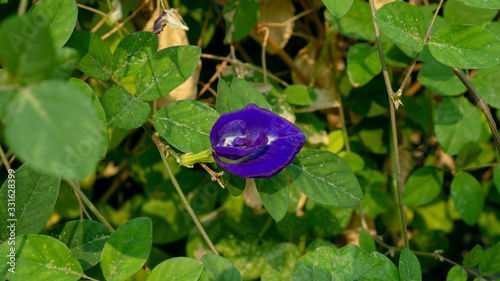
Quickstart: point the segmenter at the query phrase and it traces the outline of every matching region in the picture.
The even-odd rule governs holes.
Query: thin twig
[[[459,69],[452,67],[451,69],[466,87],[474,99],[480,111],[484,114],[486,118],[494,139],[498,151],[500,151],[500,137],[498,133],[498,129],[497,128],[489,107],[485,101],[480,95],[467,78]]]
[[[107,17],[109,15],[99,10],[77,3],[77,7],[90,11],[103,16],[103,17]]]
[[[91,218],[87,211],[86,210],[83,204],[79,195],[75,192],[75,196],[76,196],[79,203],[80,219],[83,220],[83,213],[85,213],[88,219],[91,220]],[[80,187],[79,183],[76,183],[77,187],[80,188]]]
[[[92,33],[96,33],[99,28],[105,23],[109,16],[109,14],[105,14],[107,15],[103,17],[91,30]]]
[[[329,45],[329,42],[334,31],[334,30],[331,26],[330,29],[325,40],[321,50],[320,55],[317,61],[315,69],[312,77],[309,83],[309,87],[313,87],[315,83],[318,73],[323,61],[325,55]]]
[[[7,170],[7,171],[11,169],[10,163],[9,162],[1,145],[0,147],[0,156],[3,164]]]
[[[72,180],[65,178],[65,181],[68,183],[75,193],[77,193],[83,201],[87,206],[94,214],[105,227],[112,233],[115,231],[114,229],[104,217],[93,204],[87,197],[76,185]]]
[[[404,208],[402,194],[402,189],[401,170],[399,156],[399,151],[396,121],[394,95],[385,58],[382,47],[380,32],[375,21],[375,12],[376,12],[374,0],[369,0],[372,18],[377,44],[380,59],[389,100],[390,112],[391,130],[393,143],[392,144],[392,151],[393,175],[396,180],[396,201],[399,208],[399,216],[400,228],[403,241],[404,247],[409,249],[409,243]]]
[[[280,58],[295,72],[299,78],[303,83],[308,84],[309,80],[305,74],[302,71],[295,63],[293,59],[280,47],[272,37],[270,37],[268,41],[269,44],[273,47]]]
[[[222,188],[226,188],[225,187],[220,180],[220,177],[224,175],[224,171],[218,173],[209,168],[206,164],[202,163],[197,163],[203,168],[210,174],[212,182],[213,181],[217,181]]]
[[[398,96],[401,96],[405,86],[415,66],[422,51],[418,53],[417,53],[414,59],[413,60],[411,65],[408,70],[404,79],[397,93]],[[424,47],[430,35],[430,33],[441,6],[444,0],[440,0],[440,2],[436,10],[424,37],[423,44]]]
[[[199,38],[197,44],[197,46],[201,48],[203,43],[203,38],[204,36],[209,22],[210,16],[212,12],[213,7],[211,3],[208,10],[205,14],[205,18]]]
[[[211,86],[211,85],[216,79],[220,77],[222,72],[227,68],[227,65],[228,61],[226,60],[227,61],[223,61],[221,65],[218,66],[216,71],[205,85],[203,85],[203,87],[200,91],[197,96],[197,98],[201,97]],[[229,55],[227,57],[229,60]]]
[[[261,58],[262,62],[262,66],[264,73],[264,84],[267,84],[267,74],[266,55],[266,49],[270,33],[269,28],[265,27],[263,28],[264,32],[264,36],[262,45]]]
[[[281,27],[286,25],[297,20],[302,17],[311,13],[317,10],[318,9],[308,9],[292,17],[281,23],[262,23],[263,26],[274,27]]]
[[[18,7],[18,11],[17,13],[19,17],[23,16],[25,14],[27,7],[28,1],[26,0],[21,0]]]
[[[122,22],[110,31],[101,37],[102,41],[103,40],[107,38],[113,34],[119,29],[117,28],[122,28],[125,24],[137,14],[144,6],[150,2],[150,0],[147,0],[141,4],[133,13]]]
[[[249,68],[258,72],[263,73],[264,71],[250,64],[239,61],[240,60],[225,57],[202,53],[201,56],[202,58],[218,60],[222,61],[226,61],[234,65],[238,65]],[[291,86],[286,82],[278,77],[270,73],[267,73],[267,76],[277,81],[286,87],[287,87]]]

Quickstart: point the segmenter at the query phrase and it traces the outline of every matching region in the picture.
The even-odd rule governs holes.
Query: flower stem
[[[393,167],[393,177],[396,181],[396,201],[398,206],[400,227],[404,247],[409,249],[409,243],[406,224],[402,194],[401,170],[400,166],[397,131],[395,109],[395,103],[393,98],[394,94],[391,83],[385,58],[382,47],[380,32],[375,21],[375,9],[374,0],[369,0],[372,18],[377,44],[377,46],[383,71],[382,69],[389,100],[392,141],[392,151],[391,155]]]
[[[211,240],[204,229],[201,223],[192,209],[175,177],[167,161],[166,155],[166,151],[165,146],[158,137],[158,133],[152,133],[151,129],[145,125],[143,127],[150,136],[156,145],[160,153],[162,160],[172,182],[176,190],[188,212],[207,244],[214,254],[219,255],[219,254]]]
[[[112,233],[115,231],[114,229],[104,217],[97,209],[93,204],[81,190],[74,182],[67,178],[64,178],[67,183],[68,183],[75,193],[79,194],[78,195],[85,204],[94,214],[105,227]]]

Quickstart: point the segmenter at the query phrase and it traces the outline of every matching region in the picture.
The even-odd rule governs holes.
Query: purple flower
[[[260,108],[253,104],[249,104],[244,109],[221,115],[212,128],[210,135],[211,144],[214,151],[213,156],[216,162],[228,171],[244,178],[269,178],[275,175],[292,162],[305,143],[305,137],[302,131],[292,123],[276,114],[268,110]]]

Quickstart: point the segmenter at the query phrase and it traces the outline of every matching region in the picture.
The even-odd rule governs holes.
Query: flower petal
[[[275,175],[292,162],[296,155],[302,148],[305,142],[305,137],[302,131],[292,123],[276,114],[268,110],[260,108],[253,104],[250,104],[242,109],[234,112],[223,114],[214,125],[210,135],[211,143],[214,150],[213,156],[216,162],[230,172],[245,178],[256,178],[260,177],[267,178],[271,177]],[[243,139],[247,139],[247,135],[252,135],[252,142],[247,141],[240,147],[234,147],[230,146],[234,144],[239,145]],[[230,145],[221,146],[225,144],[221,140],[226,138],[232,138]],[[237,142],[233,143],[234,138],[240,138]]]

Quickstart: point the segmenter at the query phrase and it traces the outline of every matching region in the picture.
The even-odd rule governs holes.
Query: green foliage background
[[[0,104],[2,161],[0,199],[0,278],[12,280],[331,280],[414,280],[494,280],[500,278],[500,174],[496,123],[500,121],[500,42],[499,1],[460,0],[375,3],[377,10],[372,13],[369,2],[346,0],[285,0],[169,1],[169,7],[177,9],[189,28],[187,32],[167,26],[159,37],[144,28],[159,16],[159,1],[45,0],[37,1],[0,1]],[[195,162],[203,162],[217,173],[223,169],[210,160],[209,130],[220,115],[243,108],[250,103],[269,109],[295,123],[307,136],[305,148],[285,170],[271,179],[255,179],[255,194],[249,194],[252,182],[229,173],[213,176]],[[11,241],[16,241],[16,273],[8,273]],[[190,78],[195,82],[176,100],[172,93]],[[15,215],[10,215],[11,190],[15,181]],[[15,236],[10,239],[9,218],[17,218]],[[209,238],[205,237],[190,215],[198,217]],[[374,22],[382,33],[377,39]],[[394,150],[398,152],[399,161],[394,162]],[[407,229],[409,246],[402,233]],[[398,177],[402,183],[398,200]],[[106,18],[118,16],[117,23]]]

